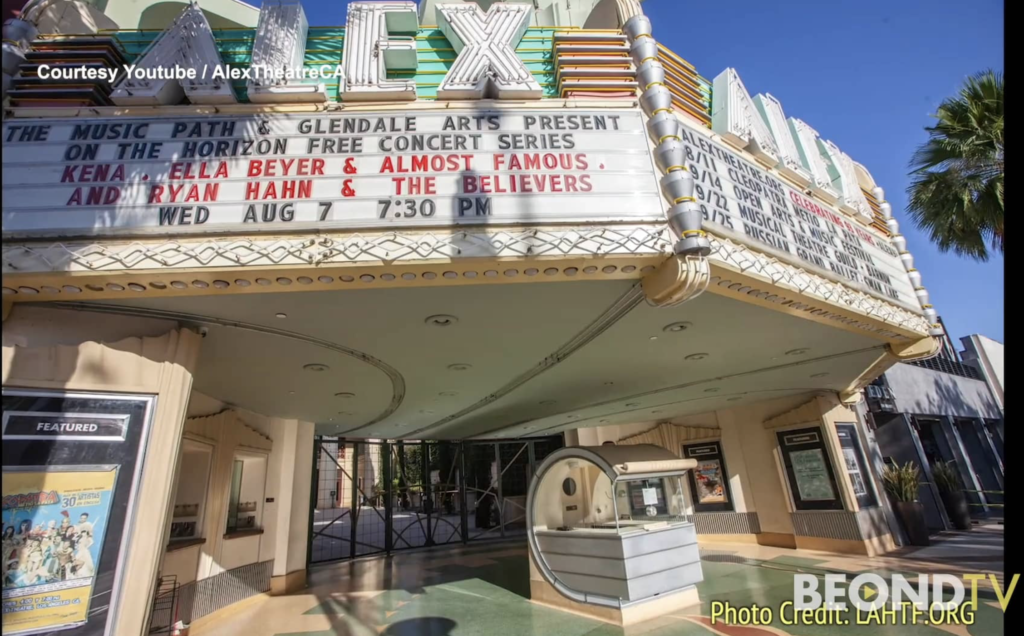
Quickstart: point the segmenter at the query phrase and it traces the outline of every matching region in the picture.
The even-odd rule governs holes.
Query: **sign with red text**
[[[143,119],[131,118],[11,121],[3,124],[3,235],[25,237],[202,232],[250,232],[310,229],[403,228],[483,224],[662,222],[665,217],[647,137],[639,110],[559,110],[391,112]]]

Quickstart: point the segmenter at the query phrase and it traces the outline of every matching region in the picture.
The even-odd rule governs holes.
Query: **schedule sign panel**
[[[919,307],[913,288],[897,251],[886,237],[859,224],[851,218],[794,188],[729,147],[710,138],[709,131],[686,125],[682,138],[686,151],[686,165],[692,173],[696,183],[694,196],[700,202],[706,229],[731,237],[750,245],[768,247],[788,262],[827,272],[857,287],[914,308]]]
[[[562,110],[496,111],[450,110],[407,112],[399,111],[230,117],[134,118],[13,121],[3,124],[3,218],[5,235],[68,236],[126,233],[241,232],[331,229],[434,227],[470,224],[513,224],[664,221],[663,204],[641,114],[636,110]]]

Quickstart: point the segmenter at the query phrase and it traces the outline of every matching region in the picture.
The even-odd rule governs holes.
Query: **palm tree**
[[[911,161],[913,182],[908,189],[909,198],[908,211],[920,229],[927,231],[942,252],[950,251],[985,262],[989,256],[987,245],[1001,254],[1004,250],[1004,196],[1003,75],[989,70],[968,78],[958,95],[943,101],[935,116],[939,123],[927,129],[930,139],[917,150]]]

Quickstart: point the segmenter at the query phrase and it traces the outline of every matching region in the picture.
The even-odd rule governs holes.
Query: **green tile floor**
[[[399,553],[389,558],[326,566],[312,570],[310,592],[323,600],[305,614],[321,614],[330,620],[330,630],[311,632],[278,632],[276,636],[414,635],[419,636],[529,635],[584,636],[724,634],[728,636],[816,636],[867,635],[936,636],[945,632],[967,636],[994,636],[1003,632],[1003,616],[991,591],[979,590],[979,605],[973,625],[942,628],[921,624],[901,625],[785,626],[778,617],[778,604],[793,597],[793,575],[801,571],[818,575],[839,571],[825,566],[824,558],[794,554],[760,559],[723,548],[705,553],[703,563],[705,581],[699,585],[702,606],[684,614],[668,616],[624,629],[582,616],[534,604],[528,600],[529,565],[524,545],[495,544],[457,549],[457,556],[434,561],[441,553]],[[776,621],[764,628],[701,624],[697,614],[710,618],[712,601],[727,601],[736,606],[756,605],[775,607]],[[366,595],[335,593],[344,589],[386,589]],[[888,568],[872,570],[887,579],[894,571]]]

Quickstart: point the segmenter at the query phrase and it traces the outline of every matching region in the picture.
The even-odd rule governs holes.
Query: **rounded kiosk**
[[[662,447],[651,445],[565,447],[546,457],[531,480],[527,501],[527,525],[531,572],[531,599],[539,602],[580,612],[624,626],[700,603],[695,585],[703,579],[695,526],[686,520],[682,476],[697,465],[695,459],[681,459]]]

